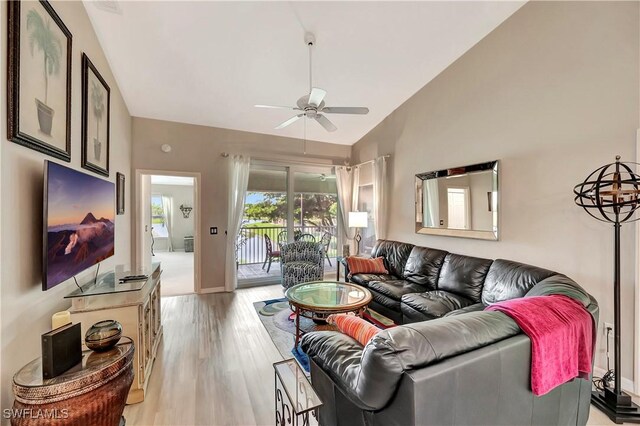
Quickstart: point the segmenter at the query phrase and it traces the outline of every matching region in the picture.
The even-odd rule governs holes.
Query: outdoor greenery
[[[304,194],[295,194],[294,205],[294,217],[296,222],[304,226],[331,227],[335,226],[335,219],[337,215],[337,196],[330,194]],[[266,224],[265,226],[281,226],[285,223],[287,215],[287,206],[286,195],[282,193],[261,193],[263,200],[256,203],[249,203],[245,204],[245,218],[254,221],[260,221]]]

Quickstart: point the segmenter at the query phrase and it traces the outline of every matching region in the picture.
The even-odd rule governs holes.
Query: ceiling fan
[[[298,99],[296,107],[265,105],[255,105],[255,107],[261,108],[284,109],[299,111],[296,115],[292,117],[275,127],[276,130],[284,128],[304,117],[315,120],[330,133],[338,129],[324,114],[356,114],[363,115],[368,113],[369,109],[365,107],[326,107],[324,100],[327,92],[321,88],[313,87],[312,80],[312,48],[315,43],[315,36],[311,33],[306,33],[304,38],[305,42],[309,49],[309,84],[310,90],[308,95],[305,95]]]

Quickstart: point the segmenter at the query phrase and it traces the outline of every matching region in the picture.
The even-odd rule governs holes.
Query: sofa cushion
[[[399,301],[402,299],[403,295],[410,293],[416,293],[425,291],[423,287],[405,280],[390,280],[386,281],[373,281],[369,282],[369,290],[376,292],[394,300]]]
[[[406,262],[403,274],[404,279],[423,286],[428,290],[436,290],[439,273],[447,253],[446,251],[422,247],[414,246]]]
[[[379,293],[374,290],[371,290],[372,298],[372,302],[368,306],[368,307],[392,320],[397,323],[401,322],[402,318],[401,311],[401,301],[383,294]]]
[[[383,281],[394,280],[398,277],[388,274],[355,274],[350,276],[350,281],[363,286],[368,287],[369,282],[374,281]]]
[[[389,272],[385,266],[384,258],[380,257],[374,258],[370,258],[354,256],[345,257],[348,265],[350,275],[363,273],[368,274],[388,274]]]
[[[404,269],[408,258],[414,246],[411,244],[387,240],[378,240],[372,250],[371,257],[384,257],[390,274],[403,278]]]
[[[438,290],[421,293],[405,294],[402,298],[401,308],[405,313],[405,306],[410,308],[423,314],[430,319],[439,318],[450,312],[474,304],[471,300],[459,295],[445,291]],[[407,312],[411,312],[409,309]]]
[[[444,317],[455,316],[471,312],[483,311],[486,306],[481,303],[476,303],[471,305],[470,305],[460,309],[454,310],[444,315]]]
[[[454,254],[447,254],[441,269],[437,286],[438,290],[443,290],[463,296],[475,302],[480,302],[482,294],[482,290],[485,279],[493,260]]]
[[[548,270],[512,261],[501,259],[497,259],[492,264],[486,278],[482,293],[482,303],[486,305],[515,298],[524,297],[527,292],[539,282],[557,273]]]
[[[378,333],[381,329],[364,319],[352,314],[333,314],[328,316],[326,322],[329,324],[335,325],[339,331],[353,338],[364,346],[369,342],[374,335]]]

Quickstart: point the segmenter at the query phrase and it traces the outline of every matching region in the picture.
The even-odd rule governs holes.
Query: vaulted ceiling
[[[313,85],[325,89],[328,93],[325,99],[328,106],[367,106],[371,112],[366,116],[329,115],[339,130],[329,133],[312,120],[306,120],[306,139],[345,144],[354,144],[394,110],[523,5],[524,1],[361,2],[357,1],[251,2],[158,1],[118,2],[110,0],[99,2],[85,1],[86,8],[131,114],[135,116],[301,138],[305,136],[305,119],[281,130],[274,130],[275,126],[294,115],[293,111],[255,108],[253,104],[295,105],[296,100],[309,92],[308,51],[303,38],[306,31],[314,32],[317,40],[313,55]]]

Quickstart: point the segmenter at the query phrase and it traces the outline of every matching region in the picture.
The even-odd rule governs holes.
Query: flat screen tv
[[[114,255],[115,215],[115,184],[52,162],[45,161],[44,180],[44,210],[43,279],[43,290],[47,290],[73,277],[81,272]]]

